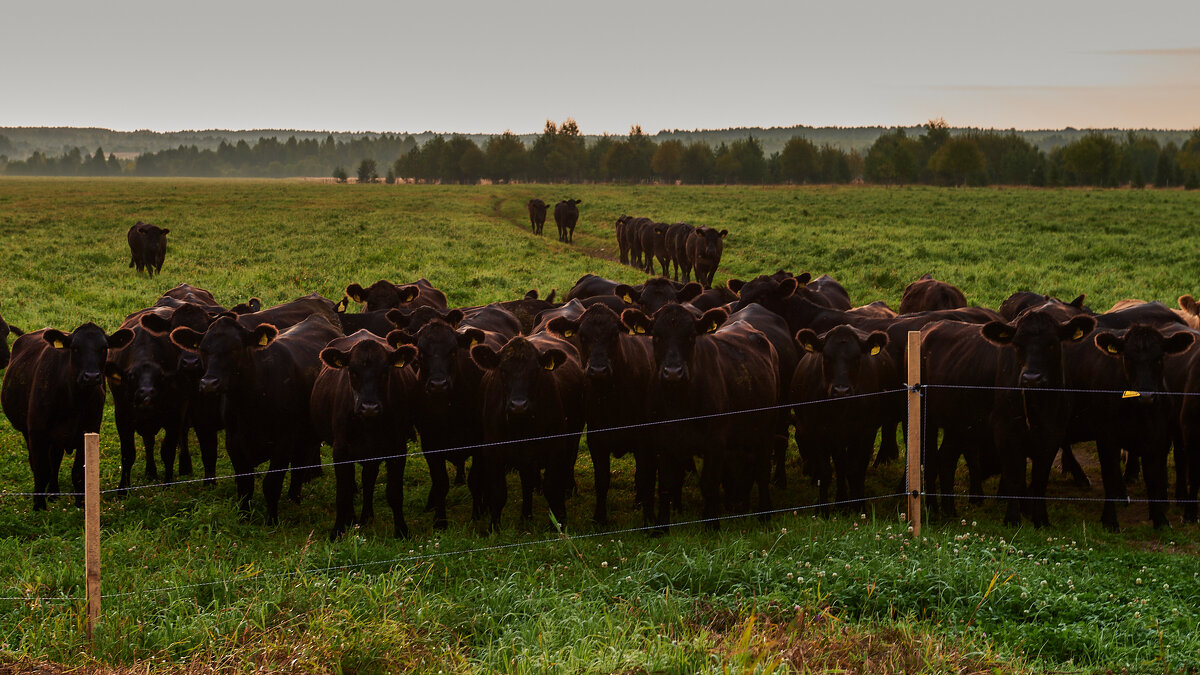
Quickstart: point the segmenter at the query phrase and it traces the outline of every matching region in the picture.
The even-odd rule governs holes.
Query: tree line
[[[38,151],[25,160],[7,161],[0,156],[0,168],[9,175],[282,177],[331,175],[344,182],[354,166],[359,182],[375,182],[382,166],[389,182],[402,179],[424,182],[472,184],[485,180],[496,182],[578,182],[724,184],[834,184],[861,181],[878,184],[1001,185],[1064,186],[1200,187],[1200,129],[1179,144],[1130,130],[1122,137],[1092,131],[1046,153],[1015,131],[967,130],[954,133],[942,119],[932,120],[915,133],[899,127],[878,137],[863,154],[793,135],[778,152],[765,153],[761,141],[752,135],[717,144],[668,138],[657,142],[635,124],[627,135],[585,138],[572,118],[557,124],[550,120],[530,144],[511,132],[489,137],[481,144],[467,136],[434,134],[421,144],[411,135],[384,135],[338,140],[331,133],[324,140],[264,137],[255,143],[222,141],[215,150],[184,145],[123,160],[98,148],[94,153],[74,148],[54,158]],[[0,135],[0,149],[8,140]]]

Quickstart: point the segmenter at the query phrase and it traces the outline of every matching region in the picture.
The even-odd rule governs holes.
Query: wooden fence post
[[[907,454],[907,511],[914,538],[920,537],[921,519],[922,461],[921,391],[916,386],[920,384],[921,368],[921,337],[919,331],[909,331],[907,347],[907,382],[909,386],[908,399],[908,418],[906,446]]]
[[[100,524],[99,451],[99,437],[97,433],[87,433],[84,438],[85,468],[85,557],[87,602],[86,633],[89,644],[93,638],[93,630],[100,613],[101,591]]]

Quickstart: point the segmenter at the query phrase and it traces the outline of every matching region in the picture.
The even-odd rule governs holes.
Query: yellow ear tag
[[[870,351],[870,356],[874,356],[879,354],[882,348],[878,346],[874,346]]]
[[[623,301],[627,304],[633,304],[633,300],[630,294],[626,293],[626,294],[622,296]]]
[[[1084,335],[1084,331],[1081,330],[1083,329],[1077,329],[1075,333],[1072,338],[1072,340],[1077,340],[1081,339]]]
[[[645,334],[646,332],[645,328],[639,325],[640,326],[636,326],[634,330],[636,334]]]
[[[814,352],[814,347],[809,343],[805,343],[804,346],[805,351],[810,352]]]
[[[120,383],[122,380],[122,376],[118,373],[114,372],[109,375],[109,379],[114,383]]]
[[[1122,395],[1123,400],[1124,399],[1140,397],[1140,393],[1136,391],[1125,391]]]
[[[572,337],[575,333],[575,331],[569,329],[563,332],[564,337],[568,338]]]
[[[1107,348],[1108,353],[1113,354],[1119,354],[1119,350],[1114,346],[1110,344]]]
[[[53,347],[56,349],[60,350],[64,348],[64,345],[62,341],[56,340],[53,343]]]
[[[480,340],[474,337],[471,341],[469,349],[472,348],[477,345],[480,344]]]
[[[396,368],[403,368],[407,365],[408,361],[407,359],[402,359],[396,362],[392,365]]]
[[[258,341],[259,346],[266,346],[269,344],[270,340],[265,334],[260,337],[259,343]]]
[[[552,371],[555,369],[556,365],[553,360],[544,366],[545,371]]]

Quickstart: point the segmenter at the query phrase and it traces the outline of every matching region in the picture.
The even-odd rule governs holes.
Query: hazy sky
[[[265,1],[0,1],[0,126],[96,126],[120,129],[276,128],[395,131],[534,132],[548,119],[576,118],[584,133],[624,133],[636,122],[648,131],[746,126],[917,124],[941,115],[952,125],[1008,128],[1109,127],[1195,128],[1200,119],[1200,0],[1038,1],[919,0],[735,1],[484,2]]]

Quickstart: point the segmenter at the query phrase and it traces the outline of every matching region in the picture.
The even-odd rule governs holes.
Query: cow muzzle
[[[1044,372],[1038,371],[1023,371],[1019,379],[1021,388],[1037,388],[1047,386],[1048,380]]]
[[[355,413],[360,417],[367,418],[373,418],[379,415],[382,409],[380,402],[374,402],[360,401],[356,407]]]
[[[99,371],[86,371],[80,373],[77,379],[79,385],[85,387],[95,387],[100,385],[104,380],[103,374]]]
[[[532,405],[528,398],[513,398],[509,399],[506,409],[508,416],[514,416],[521,417],[529,415],[532,409]]]
[[[687,366],[682,365],[664,365],[660,370],[660,378],[665,382],[676,383],[685,381],[688,376]]]
[[[210,394],[220,393],[222,386],[222,382],[219,378],[211,377],[203,377],[198,384],[198,388],[201,393]]]

